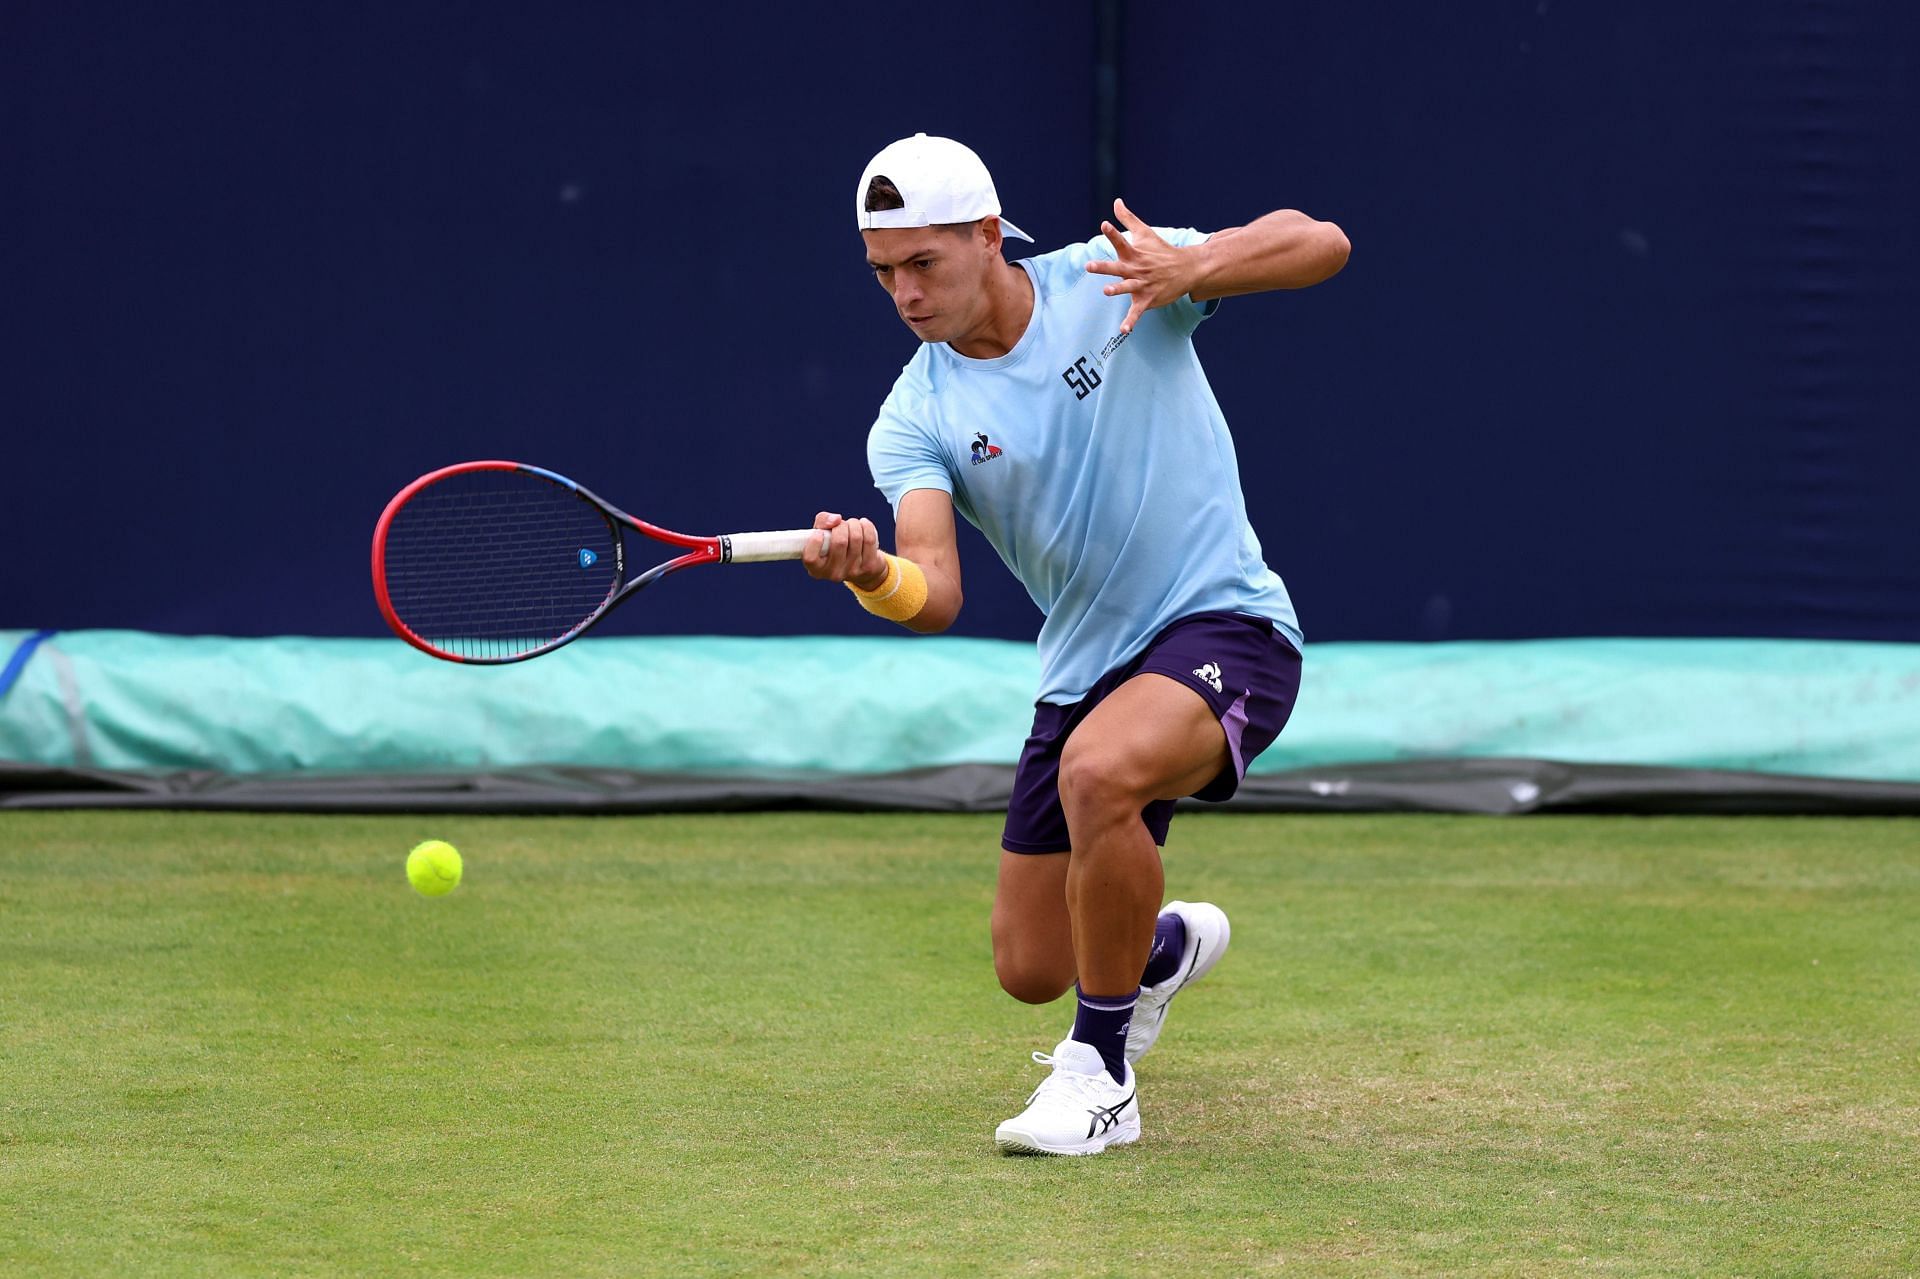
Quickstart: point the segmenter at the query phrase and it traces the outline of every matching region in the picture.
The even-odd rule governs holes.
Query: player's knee
[[[1062,804],[1071,819],[1078,814],[1095,814],[1105,811],[1116,813],[1137,812],[1150,796],[1142,797],[1142,787],[1120,760],[1095,750],[1072,751],[1071,746],[1063,756],[1059,773],[1059,788]]]
[[[1036,1005],[1049,1003],[1061,997],[1073,984],[1072,974],[1063,975],[1036,967],[1001,962],[996,955],[996,974],[1004,991],[1019,1001]]]
[[[1048,954],[1029,946],[1022,946],[998,926],[994,934],[994,963],[997,978],[1005,992],[1024,1003],[1045,1004],[1058,998],[1073,985],[1074,979],[1070,956],[1063,965],[1061,956]]]

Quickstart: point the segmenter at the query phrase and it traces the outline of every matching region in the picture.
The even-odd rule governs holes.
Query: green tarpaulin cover
[[[1029,726],[1039,663],[1028,644],[946,637],[592,638],[532,662],[494,669],[439,664],[394,640],[181,637],[122,631],[56,633],[29,653],[0,697],[0,760],[59,768],[208,770],[237,775],[299,771],[438,772],[560,765],[666,772],[885,774],[944,765],[1013,763]],[[1283,737],[1253,768],[1257,775],[1335,764],[1442,759],[1517,758],[1920,782],[1920,645],[1801,641],[1599,639],[1486,643],[1309,645],[1301,704]],[[0,631],[0,664],[30,637],[27,631]]]

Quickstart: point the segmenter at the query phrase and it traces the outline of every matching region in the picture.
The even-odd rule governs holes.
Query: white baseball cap
[[[861,176],[856,193],[856,215],[860,229],[908,228],[942,224],[968,223],[1002,211],[990,173],[976,153],[956,140],[919,133],[895,142],[876,153]],[[890,180],[903,197],[906,208],[871,211],[865,209],[867,187],[876,175]],[[1033,238],[1002,217],[1001,229],[1004,236],[1032,242]]]

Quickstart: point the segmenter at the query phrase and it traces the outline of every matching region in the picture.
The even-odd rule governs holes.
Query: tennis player
[[[1214,233],[1149,226],[1118,200],[1096,238],[1009,264],[1004,241],[1032,239],[1003,217],[995,186],[979,156],[956,141],[919,134],[882,149],[859,178],[855,209],[870,268],[921,346],[899,376],[868,437],[869,467],[895,513],[895,554],[882,554],[873,522],[822,511],[805,567],[814,578],[846,582],[866,609],[921,633],[949,628],[963,605],[954,511],[979,528],[1046,616],[1038,640],[1043,666],[1033,729],[1019,762],[1003,838],[991,932],[1000,984],[1019,1000],[1044,1004],[1077,987],[1077,1012],[1070,1036],[1035,1060],[1051,1069],[1022,1112],[998,1126],[996,1142],[1007,1153],[1092,1154],[1141,1134],[1134,1063],[1156,1042],[1173,996],[1214,967],[1230,940],[1228,917],[1211,903],[1165,902],[1161,854],[1176,798],[1226,799],[1288,719],[1300,684],[1302,636],[1285,585],[1267,566],[1246,514],[1232,441],[1190,340],[1222,297],[1318,284],[1342,269],[1350,247],[1339,227],[1287,209]]]

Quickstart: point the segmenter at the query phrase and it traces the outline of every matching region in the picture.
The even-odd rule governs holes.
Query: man
[[[882,555],[873,523],[824,512],[805,567],[814,578],[846,582],[869,610],[926,634],[950,627],[963,603],[953,512],[977,525],[1047,616],[1038,639],[1043,669],[1033,732],[1018,764],[991,922],[996,973],[1007,992],[1039,1004],[1078,988],[1077,1018],[1068,1039],[1035,1060],[1052,1068],[1022,1113],[999,1126],[995,1141],[1008,1153],[1090,1154],[1137,1139],[1141,1125],[1132,1064],[1156,1041],[1173,995],[1212,968],[1230,939],[1226,915],[1208,903],[1163,902],[1161,851],[1176,798],[1226,799],[1290,714],[1299,683],[1301,634],[1283,582],[1267,568],[1245,512],[1231,439],[1191,346],[1191,333],[1225,296],[1318,284],[1345,265],[1349,244],[1337,226],[1286,210],[1213,234],[1146,226],[1120,200],[1095,239],[1010,265],[1002,256],[1003,238],[1032,239],[1006,220],[984,163],[961,143],[919,134],[886,147],[869,163],[856,191],[856,212],[870,267],[921,345],[883,405],[867,446],[873,478],[895,509],[896,555]]]

